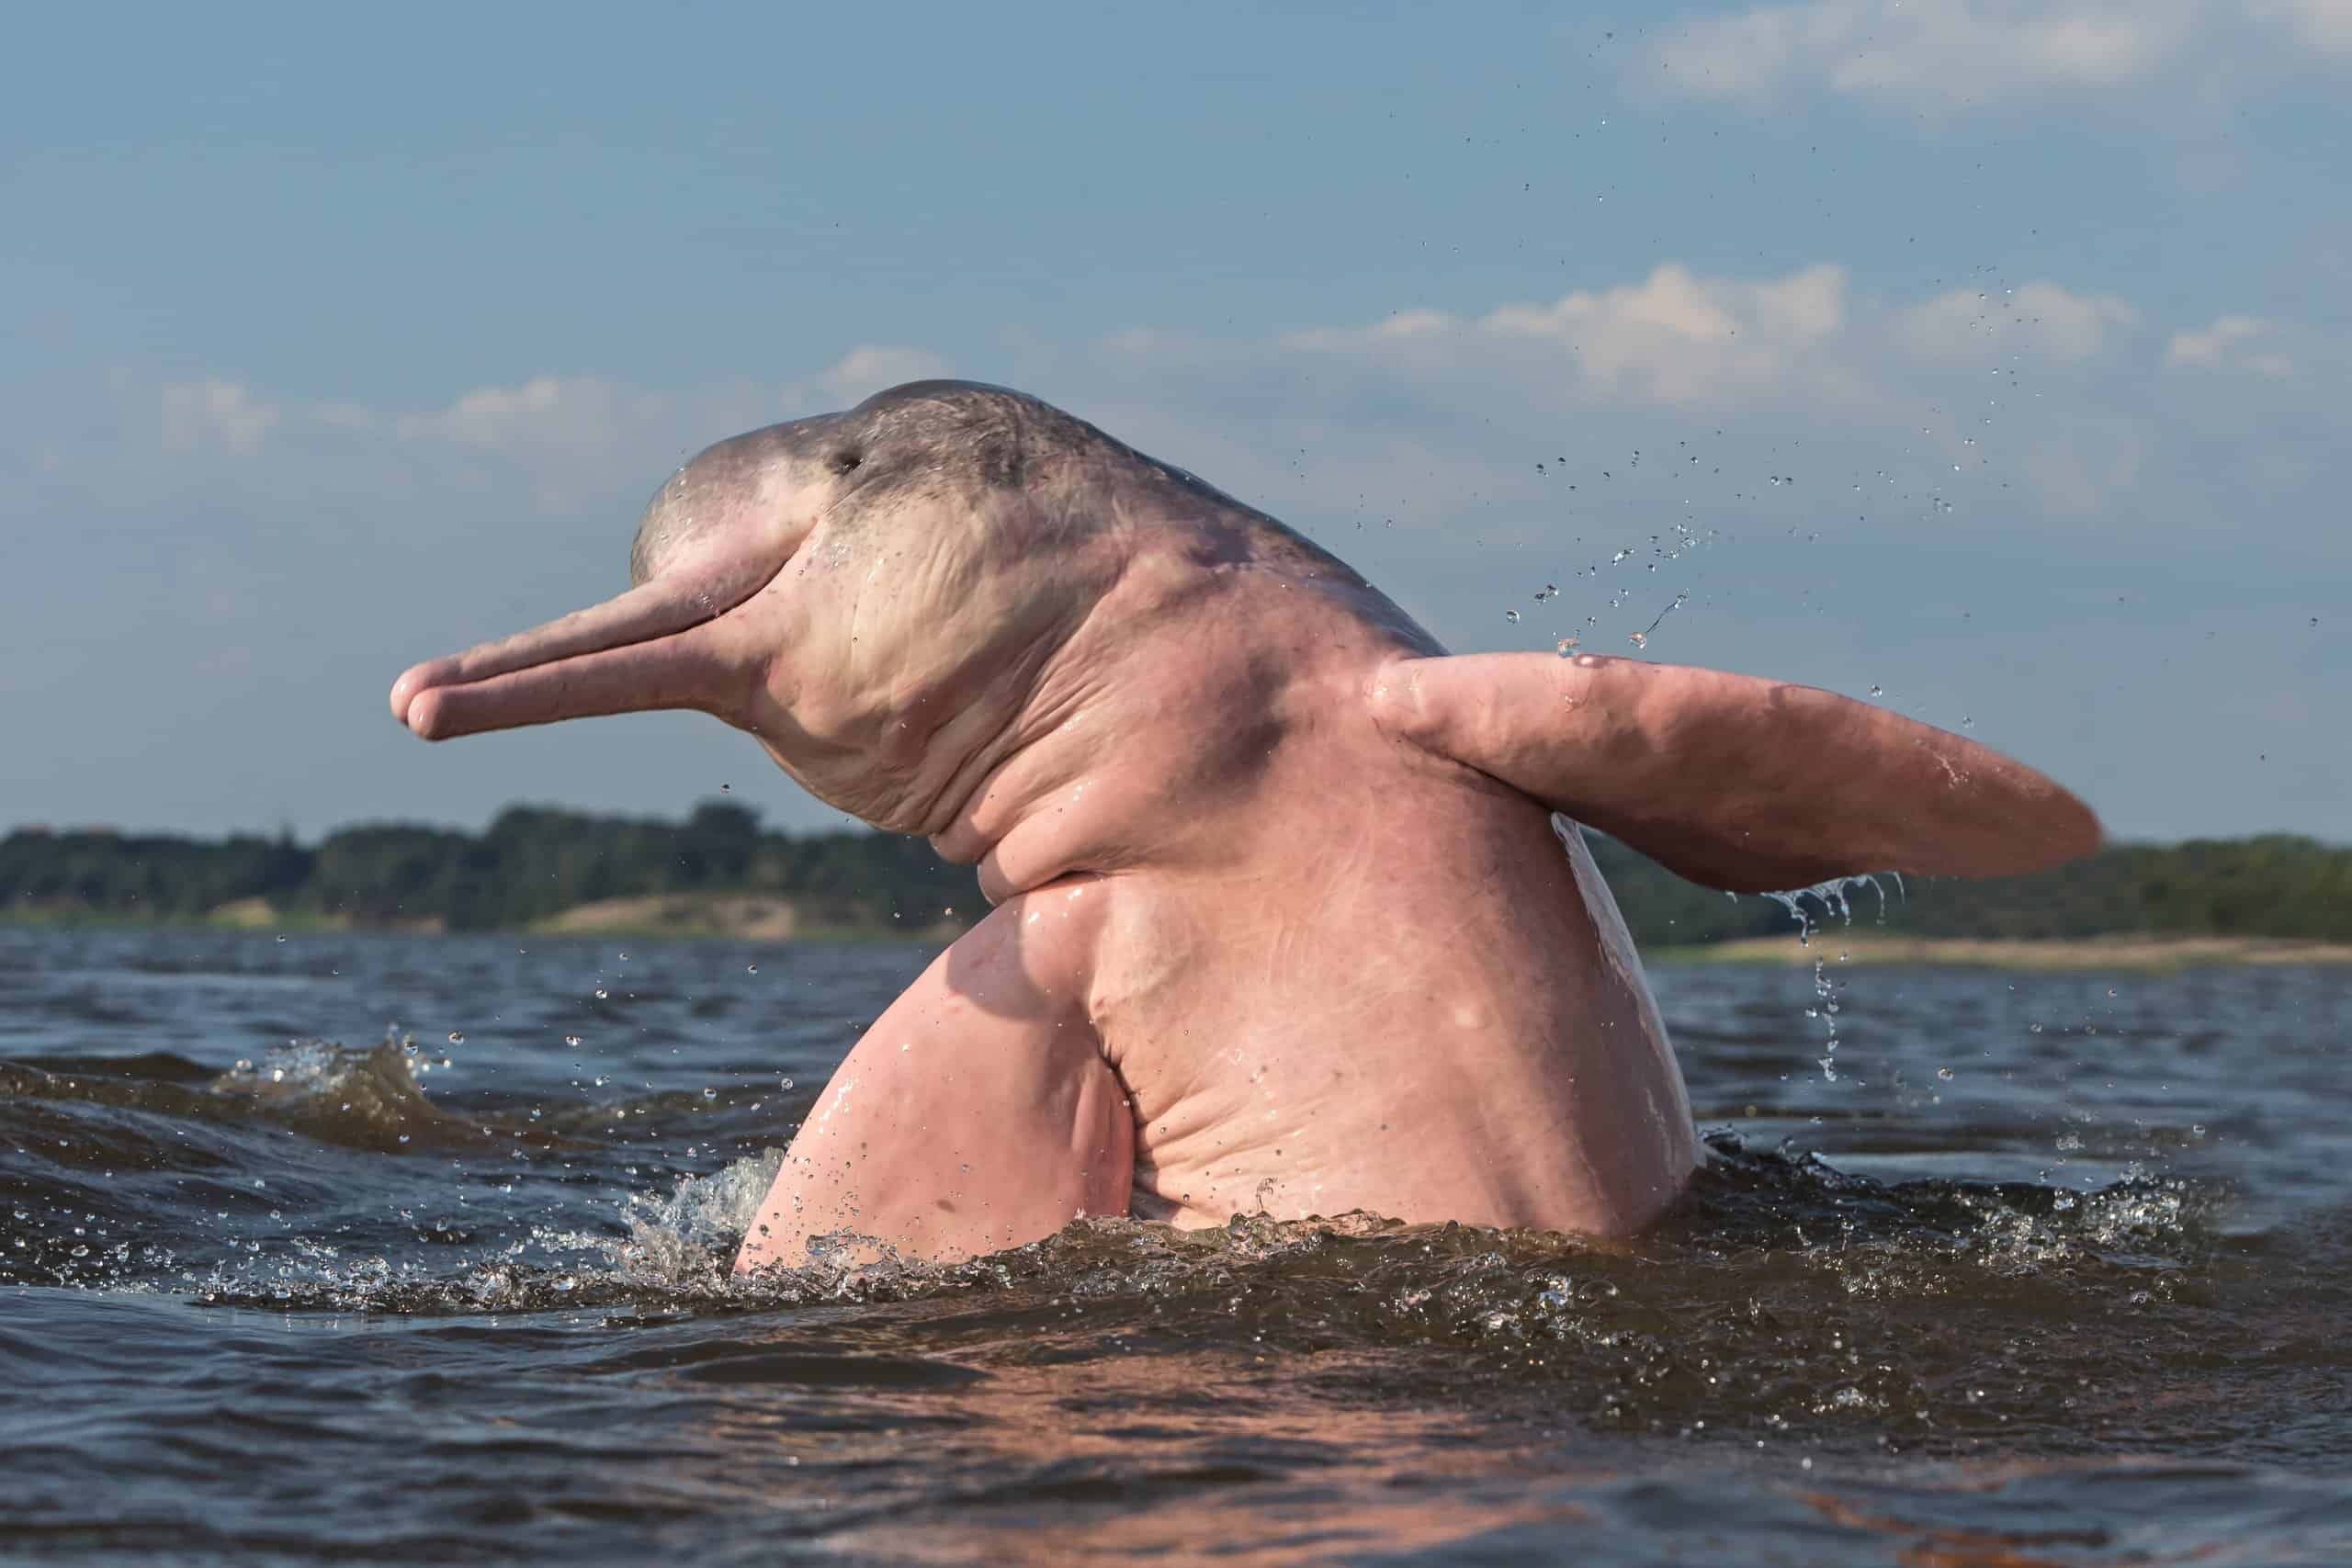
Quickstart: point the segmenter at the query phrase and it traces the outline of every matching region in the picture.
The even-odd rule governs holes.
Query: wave
[[[212,1071],[166,1052],[119,1059],[0,1063],[0,1107],[14,1101],[74,1102],[204,1122],[266,1122],[330,1145],[390,1153],[411,1147],[447,1147],[487,1143],[493,1131],[438,1109],[424,1092],[424,1080],[437,1065],[411,1036],[355,1049],[322,1040],[296,1040],[268,1052],[259,1063],[242,1059],[227,1073]]]

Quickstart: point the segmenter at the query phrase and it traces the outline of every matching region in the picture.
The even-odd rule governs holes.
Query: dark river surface
[[[1839,963],[1834,927],[1809,969],[1660,966],[1652,975],[1713,1153],[1682,1211],[1635,1245],[1349,1219],[1193,1234],[1102,1221],[980,1263],[729,1283],[725,1269],[782,1143],[855,1036],[931,955],[907,946],[0,930],[0,1556],[20,1561],[508,1562],[1318,1561],[1996,1564],[2352,1562],[2352,971],[2278,967],[2146,975],[2032,975]]]

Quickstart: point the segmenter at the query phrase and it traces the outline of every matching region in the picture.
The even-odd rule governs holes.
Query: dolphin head
[[[705,710],[755,736],[786,771],[826,802],[883,828],[935,834],[1039,717],[1063,652],[1122,572],[1122,508],[1103,497],[1189,479],[1138,456],[1085,423],[1023,394],[970,383],[925,381],[891,389],[848,411],[770,426],[713,445],[676,472],[650,502],[631,548],[629,591],[530,630],[408,669],[390,690],[393,715],[427,740],[628,710]]]

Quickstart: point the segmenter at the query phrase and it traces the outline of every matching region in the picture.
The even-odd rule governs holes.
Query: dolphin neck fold
[[[1185,839],[1215,840],[1219,820],[1248,807],[1275,757],[1328,710],[1334,689],[1356,690],[1365,669],[1396,654],[1431,651],[1435,645],[1396,607],[1349,572],[1334,580],[1313,556],[1279,558],[1220,550],[1203,562],[1193,537],[1138,551],[1038,677],[1008,745],[931,840],[945,859],[979,865],[982,889],[994,903],[1074,873],[1114,874],[1140,863],[1182,863]],[[1288,635],[1267,638],[1270,621]]]

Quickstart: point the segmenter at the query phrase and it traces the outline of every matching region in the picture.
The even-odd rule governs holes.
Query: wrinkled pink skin
[[[2048,780],[1972,742],[1827,694],[1739,676],[1616,660],[1521,655],[1451,658],[1346,567],[1218,493],[1113,452],[1054,464],[1019,491],[848,509],[840,474],[804,452],[696,493],[697,458],[658,501],[714,518],[645,587],[536,631],[409,671],[392,689],[392,711],[424,739],[647,707],[699,707],[751,733],[811,793],[880,827],[928,835],[950,859],[977,863],[994,912],[944,953],[856,1044],[797,1134],[736,1266],[801,1262],[812,1237],[849,1231],[919,1257],[961,1258],[1043,1237],[1079,1214],[1135,1214],[1197,1227],[1258,1210],[1283,1219],[1349,1212],[1623,1235],[1676,1200],[1697,1158],[1682,1080],[1621,918],[1580,841],[1561,849],[1547,815],[1561,809],[1720,887],[1792,887],[1865,869],[2002,874],[2085,853],[2099,836],[2089,812]]]

